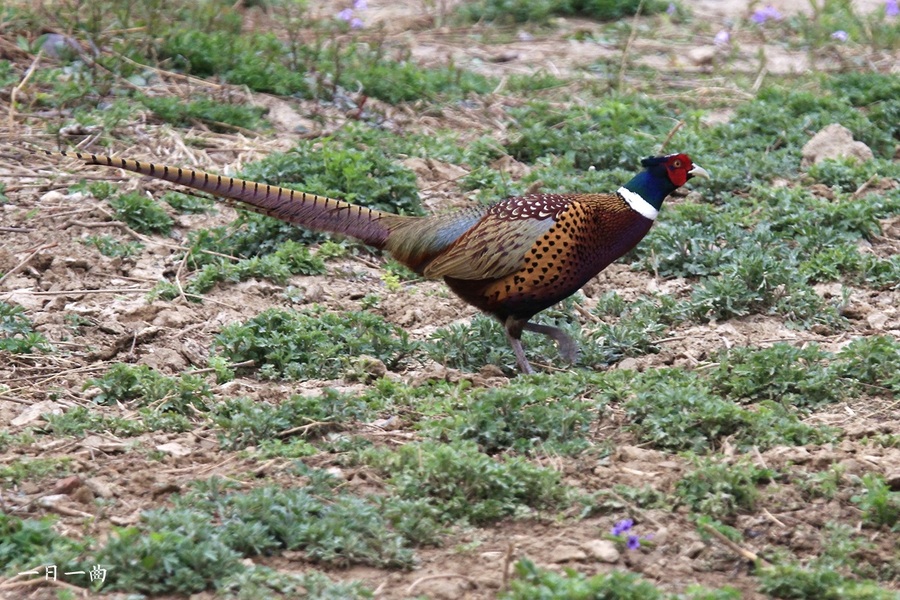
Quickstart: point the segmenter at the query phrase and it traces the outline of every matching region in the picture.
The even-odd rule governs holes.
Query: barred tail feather
[[[413,219],[379,211],[327,197],[239,179],[210,174],[200,171],[106,156],[75,152],[52,152],[44,150],[47,155],[76,158],[88,164],[118,168],[178,184],[197,190],[240,202],[244,208],[310,229],[350,236],[379,249],[384,248],[392,229],[402,221]]]

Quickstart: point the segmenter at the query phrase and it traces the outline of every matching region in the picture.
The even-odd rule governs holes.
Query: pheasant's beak
[[[691,176],[700,177],[704,178],[709,179],[711,178],[709,172],[704,169],[698,165],[694,164],[692,169],[687,173]]]

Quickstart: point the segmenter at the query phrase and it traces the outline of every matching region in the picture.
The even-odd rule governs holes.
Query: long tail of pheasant
[[[54,152],[42,150],[46,155],[76,158],[88,164],[118,168],[178,184],[197,190],[240,202],[243,208],[311,229],[350,236],[378,249],[385,248],[391,231],[407,221],[418,221],[412,217],[405,217],[371,209],[339,200],[305,192],[187,169],[100,155],[76,152]]]
[[[75,158],[91,165],[118,168],[178,184],[224,198],[249,210],[314,230],[335,233],[355,238],[370,246],[387,251],[397,260],[421,275],[430,262],[452,245],[469,229],[484,217],[488,208],[482,206],[468,208],[451,213],[423,218],[398,215],[371,209],[339,200],[305,192],[192,170],[120,158],[76,152],[55,152],[40,150],[47,155]]]

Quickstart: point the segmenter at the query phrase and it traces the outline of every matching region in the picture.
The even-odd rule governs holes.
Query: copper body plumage
[[[523,330],[548,335],[558,343],[562,357],[573,362],[577,356],[576,343],[559,328],[530,323],[532,316],[574,293],[612,262],[632,249],[649,231],[664,199],[693,176],[709,176],[684,153],[643,159],[644,170],[615,192],[580,194],[539,194],[509,198],[487,207],[475,207],[427,217],[400,216],[309,193],[186,169],[77,152],[49,153],[80,159],[89,164],[118,168],[179,184],[238,202],[242,207],[314,230],[347,235],[386,252],[422,276],[443,279],[461,299],[498,319],[504,326],[521,372],[533,373],[520,341]]]

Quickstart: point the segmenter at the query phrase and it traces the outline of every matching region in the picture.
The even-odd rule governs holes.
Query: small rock
[[[446,163],[432,159],[415,157],[411,157],[401,161],[401,164],[415,172],[418,178],[427,183],[438,183],[458,180],[469,173],[466,169],[450,163]]]
[[[52,493],[61,494],[70,494],[78,488],[82,486],[82,480],[77,476],[70,476],[65,478],[64,478],[57,481],[53,488]]]
[[[305,133],[319,130],[320,126],[317,122],[300,114],[287,102],[276,97],[263,94],[254,94],[251,101],[255,105],[267,109],[266,120],[282,131],[293,133]]]
[[[316,283],[310,283],[303,288],[303,292],[302,303],[321,303],[325,298],[325,291],[323,286]]]
[[[848,158],[855,158],[861,162],[865,162],[873,159],[874,155],[871,149],[863,142],[855,141],[851,131],[842,125],[836,123],[827,126],[812,137],[801,150],[803,166],[808,166],[827,159]]]
[[[885,477],[885,481],[892,491],[900,491],[900,470],[895,470],[888,473]]]
[[[151,496],[154,499],[160,496],[175,493],[181,493],[181,488],[176,482],[166,482],[152,486],[150,490]]]
[[[694,64],[699,66],[712,64],[717,54],[717,48],[713,46],[699,46],[688,51],[687,58]]]
[[[480,368],[479,373],[480,376],[486,378],[504,378],[505,380],[505,375],[500,367],[496,365],[492,364],[485,364]]]
[[[668,527],[659,527],[652,535],[652,540],[657,547],[665,545],[668,541],[670,533]]]
[[[183,457],[191,454],[191,449],[185,447],[177,442],[169,442],[171,443],[161,444],[156,446],[156,450],[177,457]]]
[[[35,310],[41,308],[46,302],[45,297],[33,295],[33,288],[23,288],[4,292],[4,301],[13,304],[19,305],[27,311]]]
[[[208,365],[209,353],[208,347],[192,338],[189,338],[184,341],[180,349],[181,353],[188,361],[191,365],[203,368]]]
[[[615,545],[611,540],[597,539],[593,539],[582,544],[582,548],[592,557],[601,562],[610,563],[617,563],[621,555]]]
[[[520,162],[508,155],[503,156],[490,163],[491,168],[509,175],[513,180],[518,180],[527,175],[532,171],[531,167],[525,163]]]
[[[626,357],[617,364],[615,368],[622,370],[638,370],[639,364],[637,360],[632,357]]]
[[[43,414],[52,414],[57,415],[62,413],[61,405],[54,401],[49,400],[45,400],[32,405],[26,408],[16,417],[10,421],[10,426],[22,426],[40,419]]]
[[[46,495],[41,497],[38,502],[41,506],[46,507],[51,507],[60,503],[68,499],[68,494],[52,494],[50,495]]]
[[[71,498],[77,502],[84,505],[92,505],[95,499],[95,496],[91,489],[84,485],[82,485],[70,494]]]
[[[65,199],[66,195],[62,192],[58,190],[50,190],[44,194],[40,197],[39,202],[44,203],[58,203]]]
[[[346,475],[345,471],[340,468],[341,467],[333,466],[325,469],[326,473],[338,479],[342,480],[346,479]]]
[[[109,484],[97,478],[89,478],[84,481],[84,485],[92,491],[97,496],[104,498],[112,498],[114,494]]]
[[[366,355],[359,355],[354,361],[356,369],[360,374],[365,374],[367,380],[372,381],[384,377],[387,373],[387,369],[384,363],[378,358]]]
[[[584,550],[576,546],[564,544],[556,547],[551,554],[549,560],[554,563],[559,563],[576,561],[580,561],[586,559],[587,555]]]
[[[508,52],[502,52],[492,55],[487,58],[490,62],[499,63],[505,63],[514,61],[518,59],[520,55],[514,51],[510,51]]]
[[[382,419],[378,419],[367,424],[371,426],[386,431],[391,431],[399,429],[401,427],[402,423],[400,419],[397,415],[391,415],[390,417]]]
[[[507,553],[498,551],[487,551],[479,554],[479,557],[483,560],[489,562],[493,562],[499,560]]]
[[[660,451],[628,445],[622,445],[616,453],[615,458],[621,461],[636,461],[656,463],[662,460],[664,455]]]
[[[766,458],[774,458],[784,462],[788,462],[794,464],[804,464],[810,462],[813,458],[809,451],[804,447],[800,446],[779,446],[772,448],[765,453]]]
[[[889,319],[888,315],[881,311],[877,311],[870,314],[865,318],[869,326],[874,329],[881,330],[885,328],[885,325]]]
[[[164,309],[158,313],[152,324],[157,326],[176,329],[185,327],[191,320],[192,316],[188,310],[183,310],[179,308]]]
[[[172,373],[176,373],[180,372],[187,367],[187,363],[182,354],[176,350],[171,348],[157,346],[152,349],[141,357],[139,363],[144,364],[164,373],[168,372]]]
[[[682,554],[693,559],[700,555],[706,548],[706,544],[701,541],[696,541],[688,546]]]

